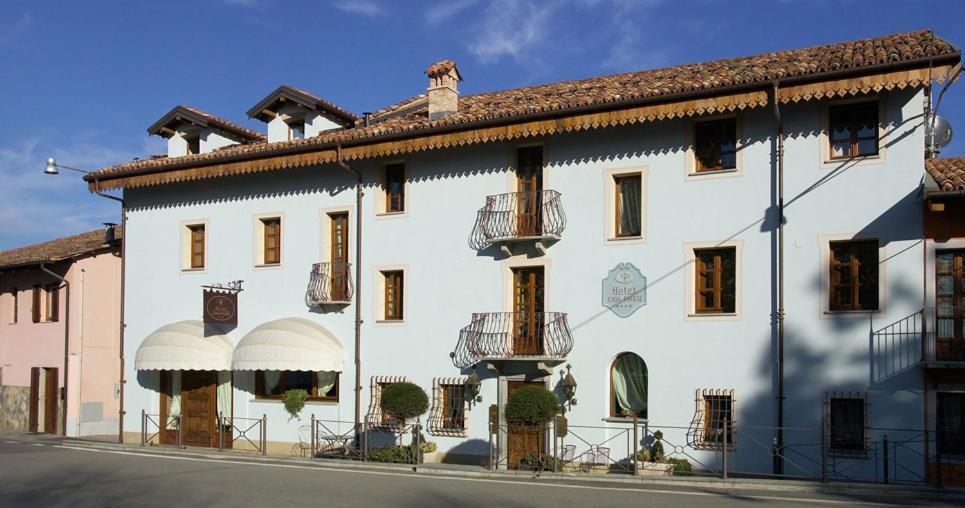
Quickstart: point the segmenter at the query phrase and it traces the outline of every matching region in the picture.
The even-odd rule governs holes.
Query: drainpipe
[[[48,269],[44,263],[40,263],[40,270],[61,282],[66,287],[65,294],[64,337],[63,381],[62,412],[62,435],[66,436],[67,425],[69,364],[70,314],[70,282],[62,276]]]
[[[783,474],[784,468],[783,448],[784,444],[784,402],[785,398],[784,373],[784,233],[784,163],[783,118],[779,104],[779,81],[774,81],[773,86],[774,114],[777,123],[776,138],[777,145],[776,150],[777,177],[778,183],[778,210],[779,214],[778,235],[778,307],[777,311],[778,329],[778,384],[777,407],[777,436],[776,448],[778,453],[775,457],[774,472],[777,476]]]
[[[357,180],[356,187],[356,225],[355,268],[355,401],[354,425],[356,435],[358,436],[361,417],[361,403],[360,399],[362,386],[361,379],[361,355],[360,351],[361,341],[361,326],[362,322],[361,311],[361,279],[362,215],[363,179],[360,172],[344,162],[342,155],[341,144],[336,145],[337,165],[356,176]]]
[[[118,395],[119,402],[118,421],[118,443],[124,444],[124,418],[125,414],[124,405],[125,371],[125,289],[126,249],[127,233],[126,229],[127,215],[127,209],[125,199],[105,193],[99,189],[99,180],[93,179],[94,187],[93,191],[96,195],[119,202],[121,206],[121,244],[120,255],[121,259],[119,307],[119,372]]]

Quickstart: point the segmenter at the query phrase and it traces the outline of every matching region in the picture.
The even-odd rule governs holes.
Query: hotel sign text
[[[603,306],[610,309],[613,313],[622,318],[628,317],[641,307],[646,305],[646,278],[632,263],[620,263],[610,270],[607,277],[602,280],[602,302]]]

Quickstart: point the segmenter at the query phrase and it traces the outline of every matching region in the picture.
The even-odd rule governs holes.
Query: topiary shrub
[[[666,458],[663,462],[674,465],[672,474],[676,476],[693,476],[693,469],[691,464],[687,459],[671,458]]]
[[[368,457],[371,461],[394,463],[413,463],[413,456],[412,447],[406,446],[395,446],[391,447],[378,448],[370,450]],[[422,452],[420,451],[419,463],[421,461],[421,456]]]
[[[663,436],[662,431],[657,430],[653,435],[654,440],[651,446],[650,456],[654,462],[664,462],[665,456],[664,447],[663,449],[662,440]]]
[[[300,419],[299,413],[303,408],[309,396],[307,391],[303,389],[293,389],[285,392],[283,396],[283,401],[286,411],[290,414],[289,421],[292,419]]]
[[[382,389],[381,402],[382,410],[401,423],[409,419],[423,415],[428,409],[428,397],[424,390],[415,384],[406,382],[388,384]]]
[[[507,422],[512,425],[541,426],[553,419],[560,409],[560,404],[555,394],[540,385],[526,385],[513,392],[508,398],[505,409]]]
[[[537,453],[530,452],[522,457],[519,462],[519,468],[524,469],[533,470],[538,472],[547,471],[556,471],[558,467],[557,459],[548,455],[541,455]]]

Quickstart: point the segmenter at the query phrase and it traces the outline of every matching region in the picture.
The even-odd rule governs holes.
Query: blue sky
[[[359,114],[423,91],[426,65],[443,58],[456,60],[465,79],[459,91],[469,93],[757,53],[926,28],[931,28],[957,45],[965,44],[965,3],[942,1],[785,0],[781,1],[564,0],[541,2],[501,0],[408,1],[372,0],[244,0],[51,2],[6,0],[0,4],[0,91],[6,100],[0,130],[0,250],[91,229],[118,217],[116,204],[89,194],[76,173],[53,177],[42,175],[43,163],[49,155],[68,165],[91,169],[164,151],[163,139],[148,137],[144,129],[176,104],[185,103],[263,131],[265,125],[245,118],[245,111],[281,83],[307,89]],[[965,125],[965,88],[961,82],[949,90],[941,111],[955,125]],[[965,155],[965,134],[960,133],[945,155]]]

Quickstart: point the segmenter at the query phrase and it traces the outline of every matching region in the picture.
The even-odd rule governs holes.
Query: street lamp
[[[59,163],[52,157],[47,159],[43,174],[58,175],[61,168],[81,173],[89,176],[84,178],[93,182],[93,192],[97,195],[121,203],[121,230],[122,234],[121,247],[120,300],[119,340],[120,344],[119,353],[119,373],[118,394],[119,398],[118,431],[118,443],[124,443],[124,386],[125,382],[124,373],[125,366],[124,347],[124,297],[126,258],[125,246],[127,213],[124,199],[104,192],[100,188],[99,182],[96,173],[68,166]],[[67,353],[69,342],[69,326],[65,326],[65,340],[64,385],[66,391],[68,370]],[[109,242],[114,240],[114,232],[113,227],[108,227],[108,236],[104,239]],[[66,397],[64,402],[63,429],[66,436]]]
[[[44,171],[45,174],[54,175],[59,174],[59,168],[67,169],[70,170],[86,174],[92,173],[93,172],[84,170],[63,165],[56,162],[54,158],[48,158]]]

